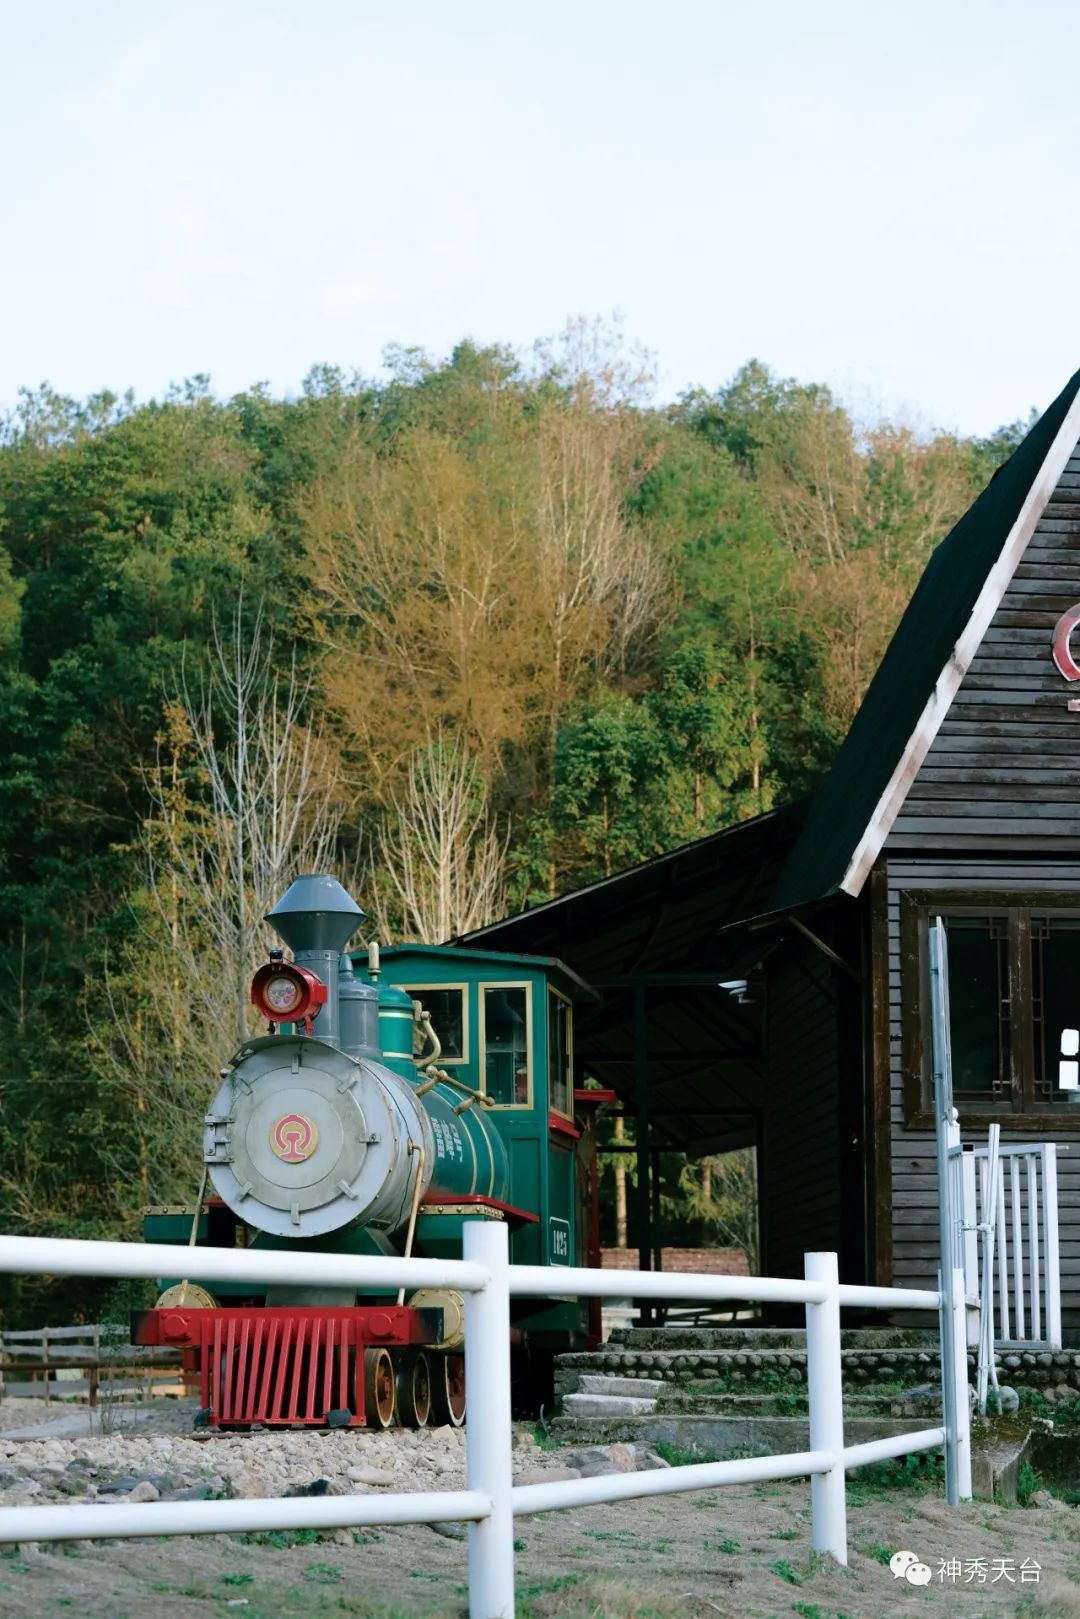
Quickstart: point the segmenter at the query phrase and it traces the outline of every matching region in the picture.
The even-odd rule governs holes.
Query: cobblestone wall
[[[576,1390],[581,1372],[601,1372],[623,1377],[653,1379],[718,1393],[775,1394],[779,1386],[796,1393],[806,1380],[806,1349],[791,1349],[743,1352],[735,1349],[641,1350],[608,1345],[595,1352],[560,1355],[555,1364],[555,1390],[557,1398]],[[939,1379],[938,1356],[934,1350],[903,1347],[891,1349],[846,1349],[842,1351],[844,1383],[847,1389],[912,1387]],[[1005,1350],[998,1354],[998,1373],[1001,1383],[1038,1392],[1050,1403],[1080,1401],[1080,1350],[1046,1351]],[[977,1360],[973,1351],[969,1353],[969,1372],[974,1381]]]

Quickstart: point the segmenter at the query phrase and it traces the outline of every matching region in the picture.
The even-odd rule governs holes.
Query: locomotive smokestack
[[[365,914],[337,880],[329,874],[314,874],[298,877],[266,918],[292,952],[296,963],[315,971],[328,989],[327,1000],[319,1015],[315,1031],[319,1038],[338,1046],[340,1038],[338,967],[341,951],[365,918]]]
[[[284,896],[265,918],[293,952],[325,951],[340,952],[365,918],[365,914],[334,877],[328,874],[303,875],[294,880]]]

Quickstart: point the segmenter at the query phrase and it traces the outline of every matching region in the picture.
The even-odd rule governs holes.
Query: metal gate
[[[994,1347],[1057,1350],[1062,1346],[1060,1265],[1056,1147],[1055,1142],[996,1145],[1000,1168],[992,1175],[992,1147],[964,1146],[962,1167],[965,1285],[969,1297],[981,1298],[986,1288],[994,1311]],[[990,1229],[994,1231],[992,1274],[980,1278],[980,1246],[977,1233]]]

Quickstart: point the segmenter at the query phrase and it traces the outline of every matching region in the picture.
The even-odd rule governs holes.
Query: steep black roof
[[[878,812],[882,799],[914,745],[920,724],[979,601],[1049,457],[1080,387],[1078,371],[970,508],[933,553],[831,769],[814,798],[806,823],[781,873],[768,910],[787,910],[838,891],[858,892],[862,877],[849,873],[854,856]],[[904,783],[899,783],[896,811],[903,797]],[[1054,483],[1062,468],[1048,468]]]

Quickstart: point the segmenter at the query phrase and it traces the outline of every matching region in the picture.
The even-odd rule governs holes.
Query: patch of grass
[[[239,1535],[235,1538],[242,1544],[272,1546],[282,1550],[294,1546],[307,1546],[317,1544],[319,1537],[318,1531],[313,1529],[299,1529],[297,1530],[278,1530],[247,1532]]]
[[[1029,1461],[1025,1459],[1019,1469],[1017,1479],[1017,1500],[1021,1506],[1026,1505],[1034,1493],[1042,1488],[1042,1481],[1040,1476],[1032,1466]]]
[[[254,1575],[247,1572],[237,1572],[235,1573],[227,1573],[220,1576],[220,1583],[232,1587],[238,1587],[253,1583]],[[165,1587],[156,1585],[155,1589],[165,1589]]]
[[[919,1494],[931,1490],[940,1491],[944,1486],[944,1458],[941,1450],[914,1454],[892,1461],[872,1464],[854,1471],[848,1481],[849,1498],[854,1505],[863,1504],[884,1492],[899,1490]]]
[[[1039,1390],[1021,1387],[1017,1390],[1020,1403],[1021,1412],[1031,1417],[1048,1417],[1053,1419],[1055,1426],[1073,1427],[1080,1426],[1080,1399],[1069,1402],[1049,1402]]]
[[[859,1552],[885,1566],[889,1565],[893,1553],[887,1547],[880,1545],[864,1545],[856,1548]]]
[[[537,1448],[546,1451],[559,1450],[561,1443],[559,1439],[551,1435],[542,1423],[537,1422],[532,1425],[530,1431]]]
[[[659,1441],[652,1447],[658,1455],[672,1467],[707,1463],[722,1459],[710,1452],[699,1450],[696,1446],[682,1447],[662,1441]]]
[[[304,1570],[304,1579],[312,1583],[323,1584],[332,1584],[340,1582],[344,1577],[342,1571],[333,1565],[325,1563],[313,1563]]]
[[[803,1583],[802,1578],[787,1560],[772,1560],[766,1565],[769,1570],[788,1583],[797,1586]]]
[[[695,1394],[711,1396],[732,1393],[734,1385],[730,1376],[725,1374],[717,1377],[701,1380],[687,1379],[687,1391]]]
[[[789,1391],[784,1391],[774,1396],[772,1403],[777,1414],[790,1416],[796,1415],[805,1403],[799,1394]]]
[[[643,1589],[600,1575],[584,1576],[571,1574],[518,1591],[517,1611],[518,1619],[687,1619],[687,1614],[700,1611],[678,1588],[673,1592]]]
[[[786,1541],[798,1540],[801,1535],[801,1531],[793,1529],[789,1530],[781,1530],[772,1533],[769,1538]]]
[[[383,1536],[379,1532],[372,1530],[363,1530],[355,1529],[351,1531],[354,1544],[363,1545],[382,1542]]]
[[[802,1616],[802,1619],[826,1619],[825,1611],[817,1604],[800,1602],[796,1602],[791,1605],[792,1611]]]
[[[739,1543],[735,1539],[728,1538],[720,1541],[712,1542],[705,1540],[703,1549],[717,1551],[727,1555],[737,1555],[740,1551]]]

